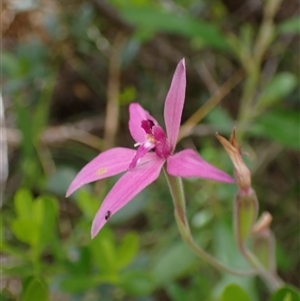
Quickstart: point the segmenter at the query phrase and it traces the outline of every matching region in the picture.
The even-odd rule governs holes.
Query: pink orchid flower
[[[172,81],[171,86],[167,95],[164,108],[164,116],[167,136],[154,118],[137,103],[130,104],[129,111],[130,115],[129,128],[131,135],[136,142],[137,150],[118,147],[103,152],[86,165],[78,174],[69,186],[66,197],[85,184],[125,172],[110,191],[104,200],[93,221],[91,233],[93,238],[105,224],[109,218],[129,202],[142,190],[157,179],[165,162],[167,173],[173,176],[186,178],[195,177],[205,178],[223,182],[235,182],[230,176],[206,162],[193,149],[187,149],[174,154],[174,151],[178,136],[185,95],[186,83],[185,62],[183,58],[177,66]]]

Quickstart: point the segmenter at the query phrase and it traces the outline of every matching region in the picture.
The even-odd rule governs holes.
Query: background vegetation
[[[137,101],[162,123],[163,104],[177,62],[185,56],[187,64],[187,91],[178,149],[189,147],[196,148],[207,161],[232,174],[231,162],[214,136],[216,131],[227,137],[235,125],[253,177],[253,185],[260,201],[260,211],[269,211],[273,216],[272,229],[276,237],[278,271],[283,280],[295,286],[300,284],[299,229],[299,50],[299,4],[297,0],[274,1],[206,0],[126,0],[89,0],[83,1],[18,0],[2,2],[2,36],[1,169],[1,300],[90,300],[187,301],[212,300],[232,300],[231,289],[236,293],[235,283],[247,293],[239,300],[267,300],[270,296],[264,284],[255,277],[235,277],[220,273],[195,256],[182,242],[174,221],[172,204],[165,180],[161,177],[114,217],[94,240],[90,240],[90,228],[93,217],[103,198],[115,182],[116,177],[83,188],[68,199],[64,197],[67,187],[80,168],[100,152],[114,145],[132,147],[134,143],[128,131],[128,103]],[[202,180],[185,180],[188,214],[197,242],[224,262],[238,268],[245,268],[245,263],[238,254],[232,236],[232,204],[236,187]]]

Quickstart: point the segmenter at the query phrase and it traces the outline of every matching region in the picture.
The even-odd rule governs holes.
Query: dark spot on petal
[[[141,126],[145,131],[148,134],[153,134],[152,131],[153,126],[155,126],[155,124],[152,120],[148,119],[146,120],[142,120],[141,125]]]
[[[151,120],[142,120],[141,125],[141,126],[147,134],[152,134],[152,131],[151,130],[154,124]]]
[[[149,119],[147,120],[150,128],[151,130],[154,125],[155,125],[153,121]]]
[[[109,219],[111,215],[111,211],[107,211],[105,215],[105,220],[108,220]]]

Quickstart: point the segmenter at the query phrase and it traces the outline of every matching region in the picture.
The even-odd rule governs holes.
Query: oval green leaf
[[[154,288],[155,283],[153,277],[148,273],[144,271],[129,271],[122,273],[120,276],[120,286],[128,293],[132,295],[139,296],[148,295]]]
[[[275,75],[270,82],[265,88],[259,100],[258,99],[258,104],[260,108],[266,107],[272,105],[277,102],[282,100],[286,97],[294,90],[297,85],[297,79],[295,75],[291,73],[287,72],[283,72]]]
[[[249,297],[246,293],[241,287],[236,284],[229,284],[224,290],[222,294],[222,301],[231,301],[235,300],[244,301],[251,301]]]
[[[49,299],[49,295],[48,288],[45,282],[41,279],[37,278],[33,278],[26,286],[24,291],[22,295],[21,301],[48,301]]]
[[[299,113],[295,111],[287,110],[273,110],[258,117],[253,126],[249,130],[253,135],[262,137],[262,136],[279,143],[284,146],[293,149],[297,150],[300,148],[299,135]]]
[[[14,196],[14,204],[16,212],[19,218],[28,219],[30,219],[32,216],[32,203],[33,197],[30,191],[24,188],[22,188],[17,191]]]
[[[117,249],[117,262],[119,269],[125,267],[132,261],[137,254],[139,249],[139,243],[137,234],[130,232],[125,235],[120,245]]]
[[[273,295],[269,300],[270,301],[300,301],[300,291],[290,286],[285,286],[276,291]]]
[[[35,220],[21,219],[17,219],[12,222],[11,227],[12,231],[17,238],[19,240],[24,243],[28,244],[33,247],[37,246],[40,231],[39,230],[39,225]]]
[[[207,45],[223,51],[232,51],[224,34],[222,34],[214,24],[195,19],[188,15],[178,15],[171,13],[149,6],[138,7],[129,5],[126,6],[121,8],[121,14],[123,15],[124,19],[138,28],[142,28],[147,31],[156,32],[163,32],[180,35],[189,38],[199,38]]]

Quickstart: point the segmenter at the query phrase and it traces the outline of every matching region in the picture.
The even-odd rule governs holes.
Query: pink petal
[[[200,157],[196,152],[191,149],[187,149],[168,157],[167,162],[167,171],[170,175],[175,176],[184,177],[182,178],[196,177],[205,178],[222,182],[234,183],[234,179],[224,172],[211,165]]]
[[[174,74],[170,88],[166,98],[164,109],[164,116],[167,134],[172,152],[175,148],[178,136],[182,113],[185,98],[186,80],[185,61],[183,58],[178,64]]]
[[[131,103],[129,107],[130,120],[129,121],[129,128],[131,135],[136,142],[140,142],[140,143],[145,141],[146,134],[144,129],[143,129],[141,125],[143,120],[149,120],[153,121],[155,125],[158,125],[157,121],[145,110],[137,103]]]
[[[137,195],[141,191],[147,186],[156,180],[158,177],[165,160],[160,158],[154,153],[148,154],[148,158],[152,157],[151,160],[144,164],[138,166],[134,169],[124,174],[118,181],[110,191],[104,200],[93,221],[91,233],[91,237],[95,237],[100,230],[104,225],[109,217],[114,214],[123,207]]]
[[[134,156],[136,151],[132,149],[117,147],[119,148],[113,148],[104,152],[100,154],[81,169],[70,185],[67,191],[66,195],[67,197],[72,194],[75,190],[88,183],[108,177],[118,174],[128,169],[128,167]]]

